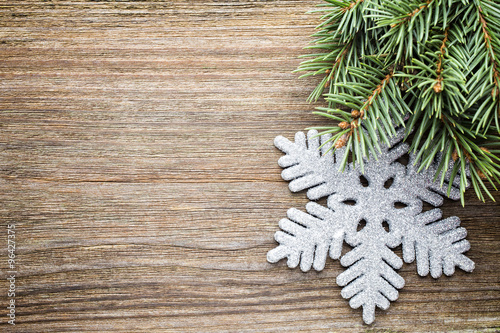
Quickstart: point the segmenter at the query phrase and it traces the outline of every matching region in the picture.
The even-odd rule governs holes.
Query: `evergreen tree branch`
[[[321,51],[308,56],[309,60],[302,62],[297,71],[306,71],[303,76],[324,75],[323,79],[310,96],[310,100],[318,100],[323,94],[329,106],[318,108],[316,114],[330,118],[338,123],[318,128],[322,134],[331,133],[332,150],[345,146],[354,162],[359,162],[363,169],[363,158],[380,151],[379,141],[387,143],[396,132],[396,127],[405,125],[405,139],[411,140],[411,148],[421,169],[429,167],[437,156],[443,156],[435,177],[447,173],[450,161],[454,161],[452,173],[460,175],[461,196],[470,184],[483,201],[484,193],[492,198],[484,182],[489,182],[496,189],[500,176],[500,50],[500,2],[488,0],[326,0],[320,10],[324,16],[310,48]],[[350,155],[345,154],[341,164],[344,168]]]

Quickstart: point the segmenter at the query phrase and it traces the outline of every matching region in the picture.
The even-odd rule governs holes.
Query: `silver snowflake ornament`
[[[445,174],[445,183],[442,188],[434,176],[440,162],[439,158],[428,168],[418,172],[414,154],[409,153],[409,163],[405,166],[396,160],[408,153],[409,146],[403,142],[403,129],[397,134],[376,158],[372,156],[364,161],[364,174],[357,165],[349,163],[343,171],[338,170],[346,149],[337,149],[334,154],[329,153],[331,146],[330,135],[318,136],[317,131],[308,131],[307,139],[303,132],[296,133],[294,143],[281,136],[276,137],[275,146],[286,154],[279,159],[279,165],[284,168],[282,178],[288,181],[290,190],[296,192],[307,189],[307,197],[312,201],[327,196],[327,208],[313,201],[306,205],[306,212],[291,208],[279,223],[281,230],[275,233],[275,239],[280,245],[268,252],[267,260],[273,264],[286,257],[289,268],[299,267],[304,273],[313,268],[318,271],[324,269],[327,257],[338,260],[347,269],[337,277],[337,284],[342,287],[341,295],[349,301],[351,308],[363,307],[363,319],[368,325],[374,321],[376,307],[386,310],[392,301],[396,300],[406,281],[395,271],[403,266],[403,261],[409,263],[416,261],[417,271],[420,276],[430,275],[435,278],[445,275],[453,275],[456,266],[470,273],[474,268],[474,263],[463,254],[470,248],[465,229],[460,227],[460,218],[452,217],[441,220],[442,214],[438,208],[422,213],[423,201],[436,207],[441,206],[451,181],[451,189],[449,197],[456,200],[460,197],[458,176],[451,180],[451,171]],[[402,244],[403,260],[396,255],[392,249]],[[342,248],[344,241],[354,248],[342,256]]]

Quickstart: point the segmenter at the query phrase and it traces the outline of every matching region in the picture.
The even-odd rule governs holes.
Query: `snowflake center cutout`
[[[281,136],[276,137],[275,146],[286,154],[279,159],[278,164],[283,168],[282,179],[289,181],[289,190],[296,192],[307,189],[307,197],[311,200],[306,206],[306,212],[291,208],[279,223],[281,230],[275,233],[275,239],[280,245],[267,253],[268,262],[274,263],[285,258],[290,269],[299,266],[304,273],[312,269],[322,271],[328,257],[339,261],[347,269],[337,276],[336,283],[342,287],[341,295],[349,301],[351,308],[363,307],[363,319],[368,325],[375,321],[375,308],[387,309],[399,296],[398,290],[404,287],[405,281],[397,272],[404,262],[410,263],[416,260],[417,272],[420,276],[430,275],[436,279],[443,274],[452,275],[457,267],[470,273],[474,268],[474,263],[463,254],[470,248],[465,229],[460,227],[460,221],[456,216],[441,220],[441,210],[436,208],[422,213],[423,201],[435,207],[441,206],[449,184],[451,188],[449,198],[456,200],[461,196],[458,187],[459,175],[451,179],[451,170],[445,176],[446,183],[441,187],[434,176],[440,162],[440,157],[428,168],[420,172],[415,164],[415,155],[408,152],[408,145],[402,142],[404,132],[401,128],[388,146],[382,147],[382,154],[364,160],[365,167],[363,174],[358,165],[348,164],[343,172],[338,170],[346,149],[337,149],[334,154],[329,153],[331,146],[330,135],[319,136],[314,130],[308,132],[307,137],[301,132],[296,133],[294,143]],[[391,250],[402,244],[403,260]],[[313,201],[327,196],[327,208]],[[341,256],[344,242],[354,248]],[[405,166],[397,160],[409,154],[409,162]]]

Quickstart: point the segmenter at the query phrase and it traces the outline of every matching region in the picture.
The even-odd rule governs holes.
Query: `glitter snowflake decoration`
[[[357,165],[348,164],[343,172],[338,170],[344,155],[344,149],[337,149],[334,154],[329,152],[332,144],[329,135],[318,136],[317,131],[308,131],[307,139],[303,132],[296,133],[294,143],[279,135],[275,140],[275,146],[286,154],[279,159],[279,165],[284,168],[282,178],[288,181],[290,190],[294,192],[308,189],[307,196],[311,201],[327,196],[327,208],[312,201],[306,205],[306,212],[292,208],[288,210],[287,217],[279,222],[281,230],[275,233],[275,239],[280,245],[267,253],[268,262],[274,263],[286,257],[289,268],[296,268],[300,263],[300,269],[305,272],[313,268],[319,272],[324,268],[328,256],[338,260],[347,269],[337,277],[337,284],[342,287],[341,295],[349,301],[351,308],[363,307],[363,319],[368,325],[374,321],[376,307],[386,310],[398,297],[398,289],[402,289],[406,281],[395,271],[403,266],[403,261],[409,263],[416,261],[417,271],[420,276],[430,275],[436,279],[443,274],[452,275],[456,266],[470,273],[474,268],[474,263],[463,254],[470,248],[465,229],[460,227],[460,218],[452,217],[441,220],[442,214],[440,208],[422,212],[424,201],[436,207],[441,206],[450,181],[451,189],[449,197],[456,200],[460,197],[458,176],[452,180],[450,171],[445,176],[445,184],[441,188],[439,178],[435,181],[434,176],[440,162],[439,158],[428,168],[418,173],[414,154],[409,154],[409,161],[406,166],[396,160],[408,153],[408,145],[402,142],[403,131],[399,131],[388,146],[382,147],[382,155],[364,160],[364,174]],[[398,257],[391,249],[402,244],[403,260]],[[342,248],[344,242],[355,248],[342,256]]]

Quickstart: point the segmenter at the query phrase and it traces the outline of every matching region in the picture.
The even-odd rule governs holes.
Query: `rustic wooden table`
[[[375,324],[363,325],[360,310],[350,309],[334,279],[343,270],[339,263],[330,260],[322,273],[289,270],[283,261],[274,266],[266,262],[266,252],[276,246],[273,235],[289,207],[303,208],[307,201],[304,193],[292,194],[281,179],[277,159],[282,155],[273,145],[273,138],[280,134],[291,138],[294,132],[325,122],[309,112],[314,108],[304,101],[317,81],[293,74],[319,16],[304,13],[320,1],[228,1],[199,1],[177,0],[166,2],[114,2],[96,1],[66,2],[17,1],[0,3],[0,196],[1,240],[0,330],[22,332],[88,331],[147,332],[260,332],[271,331],[366,332],[491,331],[500,326],[500,204],[492,202],[481,203],[469,192],[465,209],[448,199],[443,207],[444,216],[458,215],[467,229],[472,249],[467,253],[477,264],[473,274],[457,271],[454,276],[437,279],[417,277],[415,265],[405,265],[400,271],[407,284],[388,311],[378,311]],[[7,323],[8,301],[7,224],[16,224],[15,328]]]

